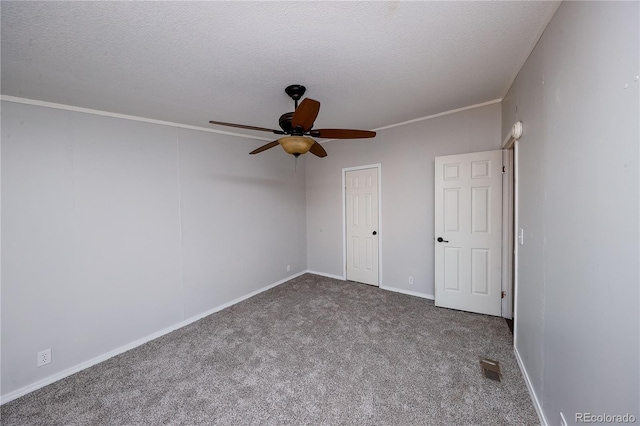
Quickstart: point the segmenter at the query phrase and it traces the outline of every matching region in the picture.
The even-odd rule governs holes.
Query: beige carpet
[[[391,425],[530,425],[539,423],[513,354],[512,338],[504,319],[437,308],[431,301],[386,291],[374,287],[307,274],[121,355],[2,406],[0,410],[2,425]],[[482,377],[479,361],[484,356],[500,361],[503,377],[501,383]]]

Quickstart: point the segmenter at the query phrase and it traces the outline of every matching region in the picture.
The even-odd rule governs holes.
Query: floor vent
[[[482,369],[483,376],[489,379],[500,382],[501,380],[501,376],[499,363],[500,362],[486,358],[480,360],[480,362]]]

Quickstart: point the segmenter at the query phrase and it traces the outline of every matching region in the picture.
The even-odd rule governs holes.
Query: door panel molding
[[[347,224],[346,187],[347,181],[347,172],[368,169],[377,169],[378,197],[378,220],[377,227],[378,249],[378,288],[383,286],[382,250],[383,242],[382,215],[382,167],[381,163],[342,168],[342,211],[343,255],[343,279],[347,280],[347,234],[346,230]]]
[[[502,312],[502,194],[502,150],[488,151],[435,157],[434,166],[435,176],[434,189],[434,227],[435,235],[434,262],[435,306],[499,316]]]

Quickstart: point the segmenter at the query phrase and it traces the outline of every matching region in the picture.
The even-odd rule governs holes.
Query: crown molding
[[[10,102],[51,108],[82,113],[104,116],[148,123],[180,128],[208,132],[257,140],[270,141],[273,139],[239,133],[220,130],[166,121],[104,111],[62,104],[30,99],[5,95],[0,95],[0,100]],[[410,124],[435,118],[468,110],[490,105],[501,102],[504,99],[500,98],[486,102],[450,110],[418,118],[373,129],[373,131],[379,131]],[[337,139],[328,139],[320,143],[326,143]]]
[[[256,136],[202,127],[160,120],[159,120],[98,110],[56,103],[11,96],[5,95],[0,95],[0,100],[10,102],[38,106],[69,111],[109,117],[148,123],[178,128],[201,131],[258,140],[270,141],[273,139]]]

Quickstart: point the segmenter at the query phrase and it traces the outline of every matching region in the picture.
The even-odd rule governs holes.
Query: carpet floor
[[[388,425],[535,425],[539,422],[513,353],[512,336],[504,319],[438,308],[428,300],[382,290],[371,286],[306,274],[143,345],[4,405],[0,409],[1,425]],[[485,357],[500,361],[503,381],[498,382],[482,377],[479,360]]]

